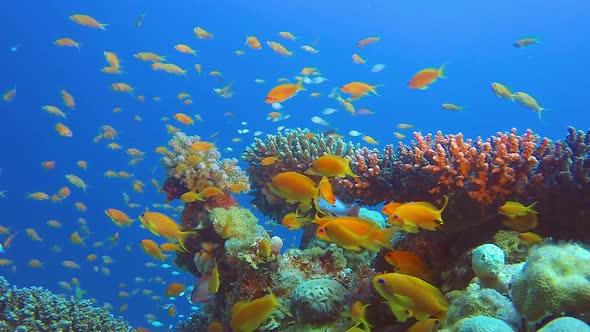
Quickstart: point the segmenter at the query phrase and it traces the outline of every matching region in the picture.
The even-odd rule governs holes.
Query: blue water
[[[0,190],[7,190],[7,198],[0,198],[0,224],[18,233],[11,247],[1,256],[12,260],[15,265],[0,267],[0,273],[18,286],[41,285],[61,294],[58,281],[79,278],[86,297],[113,304],[115,314],[123,303],[130,306],[123,316],[135,325],[146,325],[144,314],[153,314],[167,326],[179,320],[168,316],[162,306],[172,302],[164,297],[165,284],[175,281],[193,284],[189,274],[171,275],[172,269],[146,268],[143,263],[156,262],[143,253],[137,242],[153,236],[135,224],[129,228],[117,228],[102,212],[111,207],[123,209],[134,218],[153,203],[163,203],[164,197],[149,184],[151,178],[164,181],[164,172],[154,148],[170,140],[161,118],[179,112],[202,115],[204,121],[187,128],[172,119],[172,124],[204,139],[219,131],[215,141],[225,157],[238,158],[257,130],[274,134],[278,126],[309,128],[315,132],[337,127],[340,135],[354,129],[379,140],[378,148],[397,141],[392,134],[397,123],[412,123],[421,132],[464,133],[466,137],[487,136],[516,127],[521,133],[527,128],[552,139],[564,138],[567,126],[588,129],[590,117],[586,109],[587,79],[590,75],[589,3],[577,0],[558,1],[344,1],[149,1],[51,2],[26,0],[0,2],[0,78],[1,93],[17,87],[16,98],[11,102],[0,102],[2,125],[0,132]],[[282,104],[290,119],[276,123],[264,120],[272,109],[263,99],[279,77],[295,77],[303,67],[317,67],[329,81],[314,86]],[[320,113],[326,107],[340,107],[336,101],[326,97],[332,88],[353,81],[381,84],[377,96],[363,97],[354,106],[372,110],[377,114],[354,117],[342,110],[327,117]],[[120,133],[118,144],[147,151],[148,157],[137,166],[129,166],[124,150],[110,151],[104,142],[96,144],[91,141],[102,124],[112,125]],[[536,113],[492,94],[490,84],[495,81],[533,95],[546,110],[540,122]],[[87,192],[76,189],[62,204],[24,199],[27,192],[44,191],[52,194],[67,183],[64,175],[77,174],[91,186]],[[75,97],[76,107],[64,121],[74,132],[72,139],[58,136],[53,128],[60,119],[41,110],[43,104],[63,107],[59,93],[63,87]],[[168,61],[190,70],[186,78],[152,70],[149,63],[132,58],[139,51],[150,51],[167,56]],[[440,79],[425,90],[410,90],[406,83],[421,69],[447,64],[446,79]],[[129,180],[104,178],[105,170],[126,170],[147,184],[143,194],[133,192]],[[76,13],[88,14],[109,25],[105,31],[84,27],[71,22],[67,17]],[[70,243],[68,235],[79,228],[78,217],[86,218],[90,232],[85,249]],[[100,69],[107,65],[102,52],[115,52],[122,61],[123,76],[103,74]],[[145,95],[146,102],[138,103],[133,95],[113,93],[109,85],[115,82],[126,82],[135,88],[134,96]],[[164,299],[156,303],[140,293],[127,298],[116,296],[120,290],[131,292],[135,289],[149,289]],[[294,52],[293,57],[282,57],[265,46],[268,40],[278,41]],[[236,79],[234,98],[223,99],[211,91]],[[91,248],[92,242],[104,240],[118,231],[121,239],[115,248]],[[80,49],[53,46],[54,40],[67,36],[81,43]],[[538,37],[542,43],[518,49],[511,44],[522,37]],[[263,50],[251,50],[244,45],[246,35],[256,35],[263,44]],[[381,42],[359,49],[354,46],[359,39],[374,35],[383,37]],[[113,257],[113,265],[85,261],[88,253]],[[173,45],[184,42],[199,52],[197,57],[174,51]],[[216,35],[212,40],[195,39],[193,27],[200,26]],[[133,210],[124,207],[121,192],[127,192],[141,207]],[[181,314],[189,314],[190,305],[184,298],[173,301]],[[285,237],[289,245],[295,245],[294,234],[276,226],[273,231]],[[64,269],[59,262],[67,259],[81,263],[81,270]],[[179,92],[191,93],[193,105],[184,105],[175,98]],[[443,111],[441,103],[453,103],[466,107],[462,112]],[[33,243],[23,231],[33,227],[44,240]],[[47,172],[39,165],[43,160],[57,160],[56,169]],[[44,262],[44,269],[27,268],[27,260],[35,258]],[[350,57],[356,52],[369,61],[364,66],[353,63]],[[289,31],[299,37],[296,41],[282,40],[278,31]],[[324,128],[309,121],[316,114],[331,124]],[[309,54],[299,48],[314,42],[319,54]],[[54,218],[64,224],[61,230],[52,229],[45,223]],[[89,206],[86,213],[77,212],[73,204],[79,200]],[[92,270],[95,265],[109,267],[110,277]],[[89,164],[87,172],[78,168],[74,162],[83,159]],[[377,62],[388,66],[376,74],[369,70]],[[206,75],[213,70],[222,71],[224,80]],[[202,63],[203,73],[199,78],[193,68],[196,63]],[[134,27],[138,15],[145,14],[141,27]],[[246,207],[250,198],[243,194],[238,200]],[[58,244],[64,251],[58,254],[49,249]],[[164,284],[146,281],[161,276]],[[320,98],[309,97],[310,92],[323,92]],[[249,128],[249,134],[237,134],[238,129]],[[239,49],[247,52],[241,57],[232,53]],[[135,283],[134,277],[145,278],[145,283]],[[253,83],[256,78],[267,80],[265,84]],[[234,137],[243,138],[240,143],[231,143]],[[111,112],[116,106],[124,110],[120,113]],[[141,116],[142,122],[132,120],[135,115]],[[363,143],[359,137],[345,137]],[[160,96],[159,104],[151,99]]]

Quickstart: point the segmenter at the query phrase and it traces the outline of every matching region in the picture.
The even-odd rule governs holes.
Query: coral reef
[[[456,332],[515,332],[512,328],[502,320],[493,317],[483,316],[474,316],[472,317],[464,318],[457,322],[457,324],[449,331]],[[448,331],[450,330],[444,329],[440,331]]]
[[[454,326],[459,320],[470,317],[479,316],[483,316],[494,317],[501,320],[511,326],[513,329],[518,330],[520,326],[520,322],[521,318],[514,305],[509,299],[493,289],[489,288],[480,288],[478,284],[474,283],[467,288],[458,298],[454,299],[448,311],[445,324],[446,327]]]
[[[328,323],[337,319],[342,311],[347,311],[346,307],[347,303],[347,290],[336,281],[328,279],[316,279],[303,282],[295,288],[291,296],[291,300],[290,309],[294,316],[297,323],[301,325],[306,323],[317,325]]]
[[[484,244],[474,249],[472,253],[472,268],[476,276],[480,279],[496,279],[499,277],[500,271],[504,266],[505,262],[505,258],[504,251],[496,245],[490,244]]]
[[[590,251],[578,244],[572,243],[562,243],[560,244],[543,244],[533,247],[523,269],[512,281],[511,296],[517,308],[529,322],[537,322],[549,315],[560,315],[565,311],[571,316],[590,314],[590,260]]]
[[[244,151],[242,158],[250,164],[246,171],[249,175],[251,183],[254,184],[253,190],[250,194],[254,196],[253,205],[264,214],[280,221],[284,215],[295,211],[295,206],[286,203],[268,190],[266,185],[273,176],[282,172],[293,171],[302,173],[310,167],[314,160],[326,154],[334,154],[344,157],[352,157],[357,146],[350,143],[345,143],[342,139],[322,134],[315,134],[306,129],[297,128],[284,135],[280,132],[275,135],[267,135],[264,141],[256,137],[253,144]],[[262,160],[268,157],[276,157],[277,161],[270,165],[262,165]]]
[[[590,332],[590,326],[586,323],[582,321],[572,317],[560,317],[553,320],[537,331],[540,332],[568,332],[572,331],[581,332]]]
[[[246,192],[250,190],[247,176],[237,164],[237,159],[222,159],[219,150],[212,146],[206,149],[194,149],[190,146],[197,142],[202,142],[198,136],[188,136],[181,132],[177,132],[168,144],[172,149],[172,151],[167,151],[162,160],[162,162],[167,171],[167,177],[179,180],[181,185],[188,190],[199,192],[209,186],[214,186],[226,191],[237,192]],[[164,190],[168,189],[165,185]]]
[[[93,307],[89,300],[76,301],[73,297],[67,298],[56,295],[47,290],[40,287],[21,288],[11,287],[4,278],[0,276],[0,331],[122,331],[132,331],[131,326],[121,319],[114,318],[106,309]]]

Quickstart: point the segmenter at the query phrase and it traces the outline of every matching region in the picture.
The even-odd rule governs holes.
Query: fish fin
[[[376,240],[377,242],[386,248],[390,250],[394,250],[391,243],[392,241],[393,236],[397,233],[397,229],[393,228],[388,228],[381,230],[382,229],[377,230],[372,233],[372,239]]]
[[[535,214],[538,214],[538,211],[535,210],[536,206],[539,202],[540,201],[536,201],[534,202],[528,206],[526,206],[526,208],[527,212]]]
[[[443,64],[437,71],[437,74],[439,78],[446,78],[446,75],[445,77],[444,72],[446,65],[447,64]]]
[[[408,233],[418,233],[419,231],[419,227],[416,225],[412,223],[404,223],[401,227],[403,231],[404,231]]]
[[[193,235],[198,236],[198,233],[193,231],[187,231],[183,232],[179,232],[178,236],[176,238],[178,242],[178,244],[184,251],[189,252],[190,252],[185,246],[186,240],[189,236]]]
[[[391,302],[387,302],[390,307],[391,310],[394,315],[399,322],[403,322],[407,321],[407,319],[413,316],[413,313],[408,309],[396,304]]]
[[[421,322],[428,319],[430,316],[429,314],[425,313],[420,313],[414,312],[414,316],[417,320]]]

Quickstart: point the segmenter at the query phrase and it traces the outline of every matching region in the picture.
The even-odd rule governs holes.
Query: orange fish
[[[162,253],[158,245],[153,241],[149,239],[145,239],[140,241],[140,245],[146,254],[147,254],[161,261],[162,261],[170,256],[166,255],[162,254]]]
[[[359,177],[350,168],[350,159],[344,158],[338,155],[324,155],[319,158],[315,159],[311,167],[304,173],[312,175],[334,177],[332,176],[340,177],[344,177],[348,176],[355,177]]]
[[[60,91],[61,97],[65,105],[71,109],[75,109],[75,101],[72,95],[65,90],[63,89]]]
[[[306,217],[299,217],[295,211],[284,216],[281,221],[281,224],[289,229],[289,230],[293,230],[298,229],[306,225],[311,221],[310,218]]]
[[[194,122],[194,120],[189,116],[183,113],[176,113],[175,115],[174,113],[174,118],[178,121],[186,125],[192,125]]]
[[[394,251],[386,254],[384,257],[387,262],[395,268],[395,272],[401,273],[409,275],[414,276],[430,283],[432,282],[432,274],[430,270],[426,264],[423,259],[411,252],[407,251]]]
[[[316,236],[326,241],[334,242],[339,246],[349,250],[359,251],[363,248],[378,252],[383,246],[392,250],[391,241],[397,229],[392,228],[382,229],[379,225],[373,221],[357,217],[352,217],[348,216],[342,217],[328,217],[318,218],[317,215],[313,222],[321,225],[316,231]]]
[[[418,278],[400,273],[387,273],[376,275],[373,279],[372,284],[377,291],[388,303],[393,313],[400,322],[405,322],[409,317],[413,316],[420,321],[427,320],[430,316],[440,319],[445,318],[449,305],[445,299],[443,293],[436,287]]]
[[[346,101],[350,102],[359,99],[364,96],[368,95],[370,93],[377,95],[376,88],[383,85],[370,85],[366,83],[362,82],[356,82],[356,81],[344,85],[339,88],[342,92],[352,95]]]
[[[132,222],[136,219],[131,219],[128,215],[121,211],[117,209],[111,208],[112,209],[107,209],[106,208],[105,213],[116,225],[121,226],[128,226],[132,224]]]
[[[10,90],[3,94],[3,100],[8,102],[13,101],[16,95],[16,85],[14,88]]]
[[[535,233],[531,232],[526,232],[522,233],[519,233],[518,236],[520,240],[528,244],[535,244],[539,243],[543,241],[543,238],[539,235]]]
[[[185,243],[188,236],[193,235],[199,235],[193,231],[181,231],[177,223],[169,217],[163,214],[155,212],[145,212],[139,216],[141,223],[155,235],[162,236],[169,240],[177,240],[180,247],[184,250],[186,250]]]
[[[194,50],[189,46],[185,44],[176,44],[174,48],[178,51],[182,53],[195,55],[195,56],[197,55],[195,50]]]
[[[61,123],[57,123],[55,127],[55,129],[58,133],[60,135],[66,137],[72,137],[73,135],[72,131],[65,125]]]
[[[277,110],[282,108],[280,103],[285,101],[293,97],[297,92],[301,90],[305,90],[302,85],[303,81],[302,79],[296,84],[288,83],[279,85],[273,88],[267,95],[264,102],[272,104],[273,109]]]
[[[357,54],[353,54],[352,59],[354,63],[359,64],[363,64],[367,62],[367,60],[363,59],[361,56]]]
[[[284,199],[289,203],[300,203],[298,210],[301,209],[307,210],[314,204],[317,211],[321,211],[318,205],[318,196],[320,195],[319,184],[317,187],[313,180],[302,174],[294,172],[283,172],[274,176],[268,186],[272,193]],[[327,182],[327,178],[325,176],[321,181]]]
[[[437,209],[435,206],[428,202],[412,202],[403,204],[395,209],[389,217],[388,222],[395,226],[399,227],[403,230],[410,233],[417,233],[421,228],[433,231],[438,230],[443,223],[441,214],[448,204],[448,197],[444,194],[444,203],[441,209]]]
[[[46,170],[50,170],[54,168],[56,164],[55,160],[52,160],[48,161],[44,161],[41,163],[42,167],[46,169]]]
[[[355,45],[360,48],[377,42],[380,41],[381,37],[378,37],[374,36],[372,37],[367,37],[358,41]]]
[[[186,289],[185,285],[180,283],[175,282],[171,282],[167,287],[165,291],[166,296],[169,297],[175,297],[179,295],[185,291]]]
[[[72,21],[78,24],[88,27],[94,28],[98,28],[104,30],[106,30],[105,26],[109,24],[104,24],[97,21],[97,20],[90,16],[81,14],[74,14],[69,17]]]
[[[542,42],[539,39],[535,38],[522,38],[513,43],[513,46],[517,48],[520,48],[535,44],[540,43]]]
[[[79,48],[80,44],[72,39],[70,38],[64,37],[66,38],[61,38],[54,41],[54,44],[58,46],[71,47],[76,47],[79,51]]]
[[[210,142],[202,141],[198,141],[191,144],[190,149],[191,149],[198,152],[208,151],[214,148],[215,148],[215,144]]]
[[[260,41],[254,36],[247,36],[246,42],[245,45],[249,45],[247,46],[253,49],[261,49],[262,47]]]
[[[281,160],[279,156],[268,156],[270,157],[266,157],[261,160],[260,163],[263,166],[268,166],[273,164]]]
[[[212,34],[205,30],[199,27],[195,27],[193,31],[194,31],[195,35],[200,39],[209,39],[213,38],[213,34]]]
[[[444,74],[444,70],[446,65],[443,64],[440,68],[436,69],[437,68],[428,68],[424,69],[419,72],[408,82],[408,87],[415,89],[427,89],[429,84],[433,83],[439,78],[445,78]]]
[[[271,41],[267,41],[267,43],[272,50],[277,53],[284,56],[292,56],[293,52],[290,51],[285,48],[284,46],[277,42]]]
[[[533,229],[537,227],[538,223],[538,214],[527,214],[523,216],[508,217],[502,222],[506,226],[517,231],[524,231]]]

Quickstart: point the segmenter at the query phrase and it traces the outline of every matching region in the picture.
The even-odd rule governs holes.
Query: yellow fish
[[[308,169],[305,173],[307,174],[321,176],[331,176],[344,177],[348,176],[355,177],[359,177],[350,168],[350,159],[344,158],[338,155],[325,155],[314,160],[312,167]]]
[[[235,303],[232,309],[232,317],[230,323],[232,330],[238,332],[253,332],[274,313],[277,307],[283,307],[278,301],[273,293],[270,294],[249,302],[242,302],[242,301]]]
[[[445,317],[449,306],[442,292],[434,286],[418,278],[400,273],[377,274],[372,281],[374,287],[377,291],[389,304],[393,313],[400,322],[405,322],[409,317],[413,316],[419,321],[423,321],[431,317],[442,319]]]
[[[528,214],[538,214],[538,212],[534,209],[538,203],[538,200],[529,205],[525,206],[518,202],[512,201],[508,201],[498,209],[498,212],[503,215],[507,216],[511,218],[524,216]]]
[[[420,227],[421,228],[433,231],[438,230],[443,223],[441,214],[448,204],[448,197],[444,194],[444,203],[442,209],[437,209],[435,206],[428,202],[412,202],[403,204],[394,209],[388,220],[391,224],[399,227],[406,232],[417,233]]]

